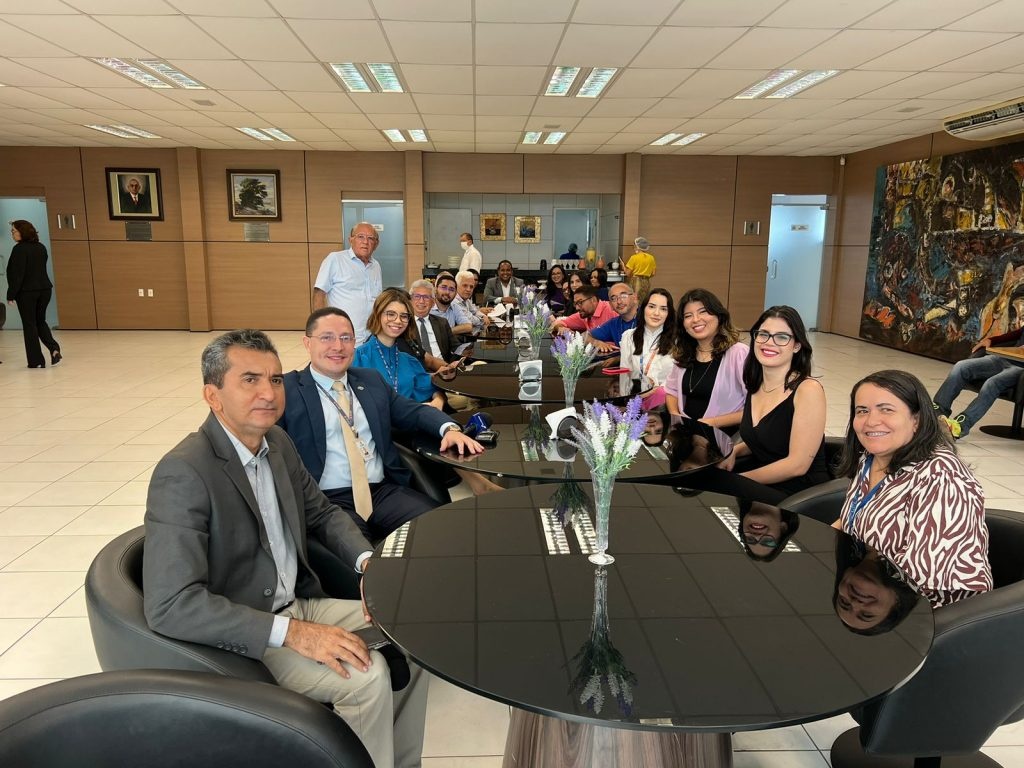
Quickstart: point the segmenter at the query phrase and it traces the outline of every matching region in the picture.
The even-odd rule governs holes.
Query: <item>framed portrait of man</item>
[[[162,193],[159,169],[105,168],[109,215],[111,220],[163,220]]]
[[[541,216],[516,216],[514,220],[515,224],[515,243],[541,243]]]
[[[507,239],[506,228],[506,215],[503,213],[481,213],[479,217],[480,223],[480,239],[486,241],[503,241]]]

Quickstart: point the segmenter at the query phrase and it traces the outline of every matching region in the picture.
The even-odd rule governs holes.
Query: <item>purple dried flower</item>
[[[641,418],[631,423],[630,434],[630,440],[637,440],[642,437],[646,430],[646,418]]]
[[[628,402],[626,410],[626,418],[630,421],[634,421],[640,417],[642,406],[642,400],[640,396],[636,396]]]

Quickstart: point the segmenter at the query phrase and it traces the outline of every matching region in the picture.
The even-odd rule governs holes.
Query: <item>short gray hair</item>
[[[642,237],[637,237],[634,241],[634,246],[642,251],[646,251],[649,247],[649,242],[646,238]]]
[[[279,357],[278,352],[269,338],[264,332],[254,329],[241,329],[227,332],[217,337],[207,345],[202,354],[201,365],[203,384],[212,384],[219,389],[223,387],[225,375],[230,368],[230,364],[228,360],[228,352],[231,347],[238,347],[260,352],[269,352]]]
[[[465,280],[470,280],[477,281],[477,276],[473,273],[469,271],[464,270],[458,272],[455,276],[457,284]]]
[[[434,286],[429,280],[423,279],[419,279],[410,284],[410,293],[418,288],[426,288],[430,290],[432,295],[434,290]]]

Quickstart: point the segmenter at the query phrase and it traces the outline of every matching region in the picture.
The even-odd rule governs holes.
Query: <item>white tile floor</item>
[[[175,442],[198,426],[208,411],[200,398],[199,353],[213,335],[178,332],[57,332],[66,358],[57,368],[26,369],[20,331],[0,331],[0,478],[0,699],[59,678],[100,671],[90,639],[82,590],[83,575],[96,552],[114,536],[142,522],[148,477],[155,463]],[[500,765],[509,710],[435,679],[430,691],[424,765],[430,768],[480,768]],[[814,338],[816,368],[829,396],[828,433],[841,434],[846,427],[849,388],[863,374],[889,366],[914,371],[934,393],[949,365],[832,335],[817,334]],[[736,768],[825,766],[832,739],[853,722],[846,716],[799,727],[736,736]],[[1024,443],[992,438],[976,430],[959,446],[985,486],[988,506],[1024,511],[1024,495],[1019,490]],[[984,750],[1008,768],[1024,768],[1024,724],[999,729]],[[287,371],[306,362],[299,333],[273,333]],[[1011,407],[999,401],[983,423],[1009,423]]]

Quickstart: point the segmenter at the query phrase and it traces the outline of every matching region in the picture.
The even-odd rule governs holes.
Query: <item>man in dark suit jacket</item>
[[[348,511],[353,521],[372,542],[382,539],[404,523],[437,506],[432,499],[408,487],[411,477],[391,439],[391,430],[421,431],[442,436],[441,451],[451,447],[474,453],[482,452],[482,446],[461,433],[460,426],[438,410],[398,395],[375,369],[350,368],[354,353],[354,331],[347,313],[332,306],[313,311],[307,322],[304,344],[310,356],[310,366],[284,375],[286,407],[278,423],[291,437],[303,462],[329,500]],[[341,382],[353,401],[352,427],[363,451],[372,499],[372,513],[366,521],[357,512],[352,487],[352,476],[332,383]]]
[[[485,284],[485,304],[490,305],[496,305],[502,303],[516,305],[524,289],[524,280],[515,277],[512,263],[507,260],[503,260],[498,264],[496,276],[487,280]]]
[[[445,318],[432,314],[431,310],[435,304],[433,284],[426,280],[416,280],[411,287],[411,293],[414,315],[412,322],[418,334],[420,345],[427,356],[422,362],[427,370],[433,372],[460,357],[454,352],[460,343],[454,333],[450,324]],[[426,326],[427,334],[423,333]]]
[[[370,652],[355,630],[367,627],[369,618],[359,601],[327,599],[309,560],[307,544],[315,540],[332,551],[349,569],[364,572],[372,547],[348,517],[326,499],[303,466],[288,435],[274,425],[285,407],[281,363],[270,340],[261,331],[232,331],[210,342],[203,354],[203,396],[212,411],[199,431],[187,437],[159,462],[151,478],[145,518],[146,538],[143,573],[145,614],[150,627],[163,635],[216,647],[262,661],[282,686],[333,704],[335,711],[353,727],[377,765],[420,765],[428,678],[411,664],[411,681],[402,691],[392,694],[388,665],[377,651]]]
[[[132,177],[127,180],[125,187],[120,188],[120,208],[122,213],[133,213],[148,214],[152,213],[152,205],[148,193],[142,191],[141,184],[138,178]]]

